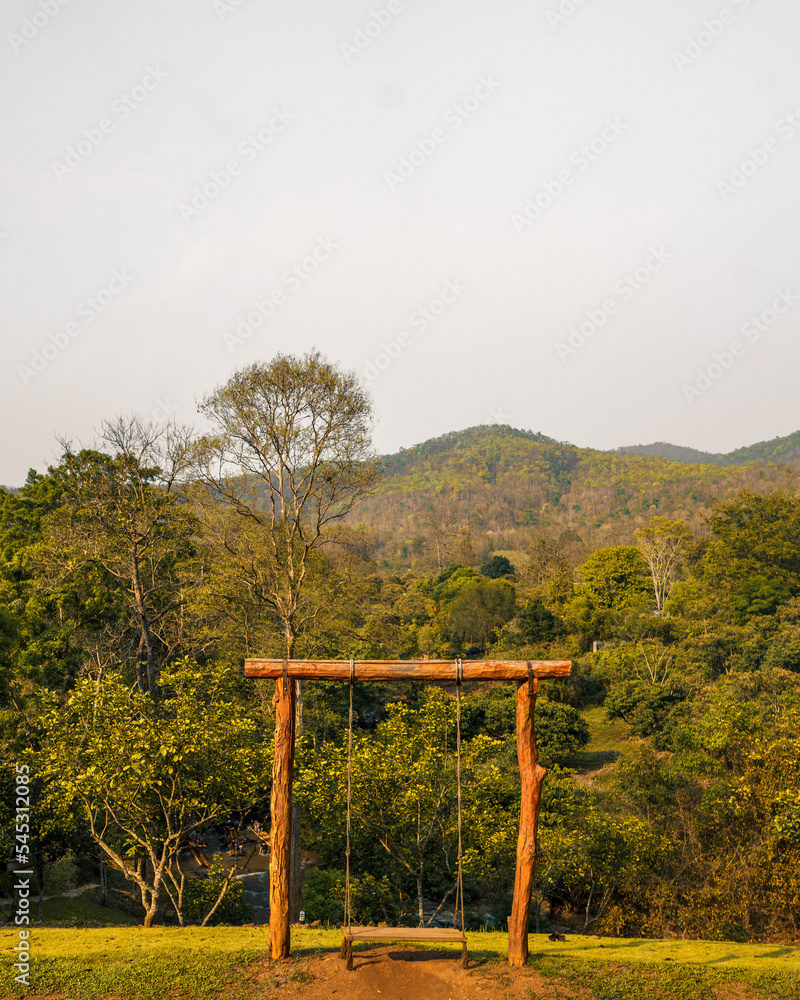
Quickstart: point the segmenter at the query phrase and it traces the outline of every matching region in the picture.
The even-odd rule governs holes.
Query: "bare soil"
[[[352,971],[347,971],[345,963],[336,953],[278,964],[262,971],[257,978],[261,992],[253,992],[252,997],[297,998],[301,1000],[374,1000],[378,997],[382,1000],[530,1000],[535,997],[544,1000],[583,1000],[591,995],[587,991],[571,992],[564,984],[550,985],[532,969],[513,969],[504,964],[481,965],[471,962],[466,970],[461,968],[460,954],[455,951],[423,951],[399,945],[366,945],[356,945]]]

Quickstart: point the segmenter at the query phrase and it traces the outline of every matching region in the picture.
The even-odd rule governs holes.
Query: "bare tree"
[[[303,602],[312,551],[323,543],[325,528],[346,515],[376,484],[382,472],[371,453],[372,404],[354,372],[343,372],[314,351],[301,358],[279,354],[268,364],[256,363],[238,372],[201,401],[200,410],[211,422],[211,431],[197,442],[195,453],[196,473],[206,498],[229,505],[237,513],[263,527],[270,557],[267,567],[261,566],[260,588],[266,603],[282,624],[286,658],[292,658],[299,633],[318,611]]]
[[[660,516],[654,516],[647,527],[639,529],[635,534],[639,548],[650,570],[656,604],[656,612],[660,614],[664,609],[677,575],[687,544],[692,538],[692,532],[683,522],[670,520]]]

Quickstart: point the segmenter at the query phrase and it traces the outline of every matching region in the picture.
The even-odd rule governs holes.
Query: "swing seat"
[[[466,935],[456,928],[422,927],[383,927],[351,926],[342,928],[344,937],[340,957],[347,959],[347,970],[352,970],[353,966],[352,946],[354,941],[392,941],[449,942],[462,944],[462,953],[460,960],[462,967],[466,969],[468,959]]]
[[[456,928],[424,927],[384,927],[352,926],[343,928],[344,937],[351,941],[445,941],[461,943],[466,943],[466,938],[464,933]]]

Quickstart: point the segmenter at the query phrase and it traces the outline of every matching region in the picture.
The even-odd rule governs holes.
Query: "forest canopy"
[[[59,463],[0,493],[0,733],[6,785],[14,762],[25,762],[32,776],[31,833],[16,861],[34,864],[41,892],[61,859],[108,867],[138,895],[142,921],[205,921],[231,883],[220,866],[201,891],[183,861],[188,841],[222,820],[269,825],[273,717],[268,682],[244,681],[244,657],[573,659],[570,682],[543,683],[536,716],[541,758],[548,770],[540,819],[540,852],[532,920],[609,933],[797,942],[800,901],[800,504],[796,466],[682,464],[651,455],[593,452],[506,427],[474,428],[377,460],[370,449],[371,403],[351,376],[314,354],[244,371],[201,404],[217,424],[205,435],[132,417],[109,419],[89,446],[66,446]],[[355,685],[353,907],[357,920],[426,921],[451,900],[454,864],[454,699],[446,687]],[[504,926],[513,878],[519,783],[514,757],[514,687],[484,685],[463,698],[466,903],[474,923]],[[343,801],[348,715],[347,690],[320,682],[306,687],[297,776],[303,844],[319,861],[306,875],[303,903],[309,919],[341,921],[344,859]],[[2,837],[7,857],[17,834],[7,795],[2,797]],[[297,437],[288,434],[287,411],[311,400]],[[246,919],[246,907],[228,906],[224,919]]]

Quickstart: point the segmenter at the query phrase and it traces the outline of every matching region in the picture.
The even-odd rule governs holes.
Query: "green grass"
[[[269,981],[256,988],[256,976],[264,971],[263,961],[269,951],[267,926],[201,928],[39,928],[32,926],[30,990],[15,984],[9,962],[0,967],[0,994],[22,997],[29,993],[61,993],[73,1000],[98,1000],[112,996],[117,1000],[192,1000],[198,997],[238,1000],[261,995],[261,989],[306,977],[305,971],[296,964],[282,964],[267,971]],[[572,936],[563,943],[551,943],[545,935],[530,935],[531,968],[552,981],[600,1000],[634,997],[657,1000],[709,1000],[715,987],[729,983],[747,983],[750,997],[768,1000],[800,996],[800,948],[720,942],[663,941]],[[507,955],[507,936],[500,933],[469,933],[469,950],[479,975],[499,974]],[[340,931],[308,928],[293,931],[293,954],[300,959],[340,948]],[[0,931],[0,946],[6,953],[17,942],[17,929],[4,929]]]
[[[580,713],[589,726],[590,740],[585,750],[564,758],[562,763],[583,772],[597,770],[617,758],[625,746],[629,732],[629,726],[622,720],[607,721],[604,707],[596,707],[584,710]]]
[[[111,900],[112,905],[104,908],[101,904],[101,894],[99,889],[90,889],[76,897],[55,896],[45,900],[43,905],[45,924],[60,923],[68,923],[76,925],[135,925],[141,923],[141,917],[132,914],[113,905],[113,896]],[[34,925],[38,924],[39,916],[38,899],[34,898],[31,909],[31,913]]]
[[[614,751],[619,752],[624,748],[629,732],[629,726],[621,719],[609,721],[606,716],[606,711],[604,707],[600,706],[582,710],[581,715],[589,726],[590,736],[589,750],[603,752]]]

